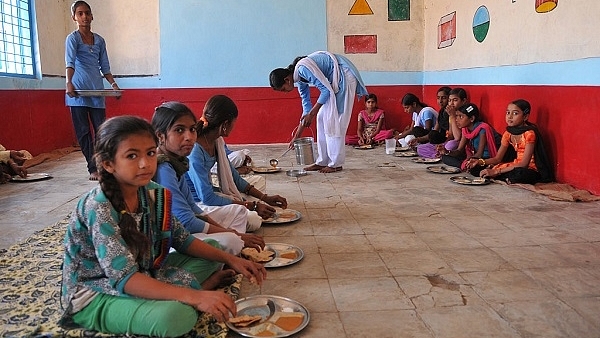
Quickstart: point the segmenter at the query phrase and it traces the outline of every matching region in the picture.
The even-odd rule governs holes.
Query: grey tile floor
[[[410,159],[385,155],[384,149],[358,150],[349,147],[343,172],[328,174],[313,173],[299,178],[287,177],[284,172],[265,174],[268,193],[286,196],[290,208],[300,211],[303,216],[299,221],[284,225],[265,225],[257,232],[264,236],[267,243],[288,243],[302,247],[305,258],[295,265],[269,270],[268,278],[260,288],[243,282],[241,295],[269,294],[293,298],[309,308],[311,319],[309,325],[296,336],[307,337],[600,337],[600,203],[557,202],[523,189],[496,184],[484,186],[465,186],[449,182],[449,175],[428,173],[424,164],[412,163]],[[78,152],[32,168],[30,172],[49,172],[54,179],[32,183],[11,183],[0,186],[0,248],[6,248],[62,218],[72,210],[80,196],[95,185],[87,180],[84,157]],[[247,145],[256,164],[261,165],[284,152],[285,145]],[[283,169],[293,168],[294,156],[292,151],[279,161]]]

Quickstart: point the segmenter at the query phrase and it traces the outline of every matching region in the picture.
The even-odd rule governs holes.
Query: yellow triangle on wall
[[[374,14],[366,0],[355,0],[355,1],[348,15],[372,15]]]

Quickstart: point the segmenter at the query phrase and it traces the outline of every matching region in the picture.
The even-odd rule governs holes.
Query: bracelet
[[[486,166],[486,162],[485,159],[481,158],[477,160],[481,163],[482,166]]]
[[[257,201],[254,201],[253,204],[253,208],[249,210],[252,211],[256,211],[258,205]]]
[[[116,84],[117,86],[116,82],[112,82],[111,84],[110,82],[111,87],[115,86]]]
[[[263,193],[261,197],[260,198],[261,201],[265,201],[264,200],[267,196],[267,194]]]
[[[250,190],[254,187],[252,184],[248,184],[248,185],[244,192],[245,194],[249,194]]]

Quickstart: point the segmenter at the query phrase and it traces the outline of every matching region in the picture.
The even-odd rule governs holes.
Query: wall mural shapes
[[[370,6],[366,0],[356,0],[350,10],[348,14],[349,15],[372,15],[374,14]]]
[[[388,0],[388,21],[410,21],[410,0]]]
[[[344,54],[377,54],[377,35],[344,35]]]
[[[445,48],[451,46],[456,38],[456,11],[446,15],[441,18],[438,24],[438,49]]]
[[[536,12],[541,13],[546,13],[552,11],[558,4],[558,0],[536,0],[535,3],[535,8]]]
[[[488,10],[486,6],[480,6],[476,11],[473,18],[473,22],[472,26],[473,30],[473,34],[475,38],[479,43],[483,42],[486,37],[489,30],[490,22],[490,18]]]
[[[344,54],[377,54],[377,35],[344,35]],[[372,15],[374,14],[370,6],[366,0],[356,0],[349,11],[348,15]]]

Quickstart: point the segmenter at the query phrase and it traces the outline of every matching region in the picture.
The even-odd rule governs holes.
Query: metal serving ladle
[[[278,159],[273,158],[272,160],[271,158],[269,162],[272,167],[276,168],[279,162]],[[286,154],[293,148],[288,148],[279,158],[283,157]]]

